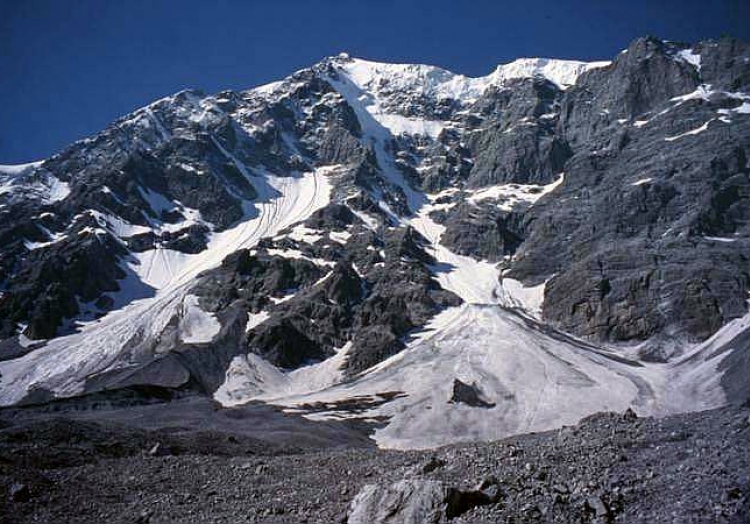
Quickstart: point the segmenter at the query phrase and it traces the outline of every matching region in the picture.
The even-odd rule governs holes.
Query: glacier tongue
[[[235,388],[239,396],[218,399],[228,406],[254,398],[279,405],[314,420],[338,420],[352,418],[376,421],[386,419],[387,423],[375,431],[374,438],[381,448],[424,449],[462,441],[493,440],[520,433],[545,430],[576,423],[585,416],[600,411],[622,411],[632,406],[639,415],[660,415],[714,408],[726,402],[715,369],[722,357],[715,354],[717,349],[746,327],[750,316],[728,325],[708,341],[693,348],[682,362],[670,364],[636,362],[623,357],[620,351],[597,347],[556,331],[523,314],[497,306],[465,304],[440,313],[421,331],[415,334],[405,350],[367,371],[355,380],[319,390],[302,389],[295,392],[285,387],[283,380],[270,381],[253,368],[259,381],[244,384],[244,393]],[[451,401],[455,379],[475,388],[486,402],[485,408]],[[351,401],[362,404],[351,411]],[[273,386],[264,389],[263,381]]]
[[[216,332],[217,326],[206,315],[195,314],[196,303],[188,295],[195,276],[207,269],[218,266],[227,255],[239,249],[253,247],[264,237],[273,236],[283,229],[305,219],[330,201],[331,184],[328,178],[336,170],[336,166],[327,166],[298,176],[278,177],[265,173],[255,179],[260,197],[256,205],[248,208],[247,217],[233,228],[214,235],[207,249],[199,254],[182,257],[177,265],[172,266],[170,259],[165,259],[161,274],[152,277],[164,286],[154,297],[135,301],[83,327],[79,332],[51,340],[45,346],[17,359],[0,363],[3,386],[0,390],[0,406],[19,402],[31,388],[42,388],[59,396],[69,396],[82,393],[86,380],[98,374],[119,369],[136,369],[153,358],[154,354],[165,350],[160,347],[162,334],[175,316],[180,317],[180,312],[193,311],[180,321],[196,320],[197,324],[182,326],[185,339],[206,343]],[[127,288],[120,293],[128,294]]]

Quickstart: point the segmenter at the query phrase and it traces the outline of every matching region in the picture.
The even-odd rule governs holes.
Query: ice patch
[[[132,253],[133,261],[128,263],[129,267],[136,273],[142,282],[156,289],[161,289],[167,287],[173,280],[175,276],[186,270],[189,266],[192,260],[200,255],[191,255],[174,250],[157,247],[157,248],[138,253]]]
[[[98,225],[120,238],[121,238],[149,232],[151,229],[147,227],[132,224],[124,220],[119,217],[91,209],[84,212],[94,218]]]
[[[233,358],[225,373],[224,381],[214,394],[214,399],[224,406],[229,407],[245,403],[251,398],[255,398],[263,394],[266,389],[276,388],[283,380],[283,373],[277,368],[257,355],[251,353],[246,355],[240,355]]]
[[[141,195],[154,212],[159,216],[164,212],[173,210],[176,206],[175,202],[168,199],[160,193],[153,192],[149,189],[138,185],[138,189]]]
[[[444,122],[406,117],[397,114],[387,113],[382,113],[374,109],[372,113],[375,118],[395,136],[403,134],[428,136],[434,138],[438,137],[446,125]]]
[[[261,95],[268,95],[272,94],[280,88],[284,83],[283,81],[276,81],[253,88],[248,92]]]
[[[499,294],[500,298],[500,303],[506,307],[513,307],[520,308],[537,319],[541,319],[542,310],[546,281],[535,286],[525,286],[519,281],[507,277],[503,277],[500,282]]]
[[[180,337],[183,342],[188,343],[207,343],[211,342],[221,329],[221,325],[213,314],[204,311],[199,305],[198,297],[193,295],[187,295],[183,300],[183,308],[182,321],[180,325]]]
[[[40,166],[44,161],[35,161],[37,162],[23,163],[25,164],[4,165],[0,165],[0,174],[10,175],[13,176],[22,174],[30,171]]]
[[[65,199],[70,193],[70,188],[68,183],[58,179],[54,176],[50,176],[42,183],[42,187],[46,188],[46,195],[43,199],[48,203],[53,203]]]
[[[350,208],[350,209],[365,225],[369,229],[373,231],[377,231],[379,224],[378,220],[370,215],[364,212]]]

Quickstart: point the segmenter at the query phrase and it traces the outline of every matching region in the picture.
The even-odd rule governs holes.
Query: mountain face
[[[209,395],[227,407],[257,399],[285,406],[312,419],[349,418],[376,424],[375,440],[385,447],[421,447],[551,428],[599,410],[633,407],[640,413],[662,414],[717,406],[750,395],[748,293],[750,285],[750,46],[730,38],[686,45],[639,38],[610,62],[589,63],[527,58],[501,66],[484,78],[468,78],[433,66],[374,63],[339,54],[278,82],[239,93],[184,91],[129,114],[99,133],[40,163],[0,168],[0,403],[21,404],[144,385]]]

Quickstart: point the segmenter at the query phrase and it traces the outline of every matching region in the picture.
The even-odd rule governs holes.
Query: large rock
[[[477,506],[498,502],[499,491],[489,489],[489,483],[483,483],[474,490],[460,490],[440,482],[418,479],[406,479],[387,486],[374,484],[365,485],[352,502],[347,515],[347,524],[437,524],[446,522]]]

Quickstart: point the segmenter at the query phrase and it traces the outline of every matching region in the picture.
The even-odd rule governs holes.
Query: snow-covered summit
[[[347,77],[360,88],[366,91],[376,92],[383,91],[405,91],[440,98],[464,99],[468,97],[476,97],[487,87],[476,79],[457,74],[436,66],[417,64],[397,64],[377,62],[356,58],[349,57],[345,58],[339,55],[334,62]]]
[[[351,57],[345,52],[329,60],[362,90],[373,93],[403,91],[439,98],[450,98],[465,101],[470,101],[478,97],[490,86],[502,86],[511,79],[540,77],[545,78],[564,89],[574,84],[579,75],[587,70],[608,65],[611,62],[587,62],[541,58],[522,58],[506,64],[501,64],[489,75],[478,77],[470,77],[458,74],[436,66],[417,64],[397,64],[377,62]]]
[[[0,175],[17,175],[28,172],[40,166],[44,161],[36,161],[34,162],[26,163],[22,164],[0,165]]]
[[[606,61],[587,62],[568,60],[541,58],[521,58],[507,64],[499,65],[495,71],[487,77],[493,85],[501,85],[511,79],[521,78],[542,77],[554,83],[562,89],[573,86],[580,75],[588,70],[607,66],[612,62]]]

